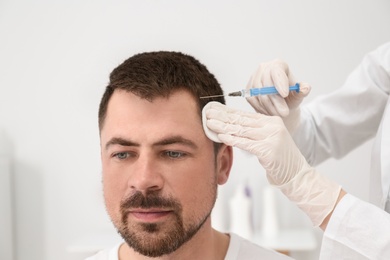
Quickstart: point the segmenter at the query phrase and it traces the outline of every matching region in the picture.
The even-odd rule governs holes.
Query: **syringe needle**
[[[200,97],[200,99],[211,98],[219,97],[228,96],[226,95],[214,95],[210,96],[204,96]]]

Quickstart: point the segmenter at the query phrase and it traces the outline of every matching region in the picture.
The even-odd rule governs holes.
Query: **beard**
[[[121,221],[116,227],[118,232],[129,246],[142,255],[150,257],[157,257],[175,252],[181,246],[192,238],[200,229],[209,217],[216,199],[216,185],[213,193],[213,201],[209,208],[203,216],[193,219],[186,226],[183,220],[181,204],[176,200],[172,198],[164,198],[160,196],[155,192],[151,192],[144,195],[138,191],[121,203]],[[169,209],[172,213],[168,222],[161,223],[143,223],[131,222],[128,217],[129,213],[132,208],[139,208],[143,209],[154,208]]]

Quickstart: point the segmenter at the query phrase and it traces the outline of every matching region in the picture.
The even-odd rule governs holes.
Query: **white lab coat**
[[[321,253],[321,259],[390,259],[390,213],[390,193],[390,88],[390,41],[366,55],[361,63],[350,75],[342,88],[328,95],[318,98],[302,108],[301,124],[293,137],[300,149],[311,165],[315,165],[330,157],[340,158],[364,142],[375,137],[371,161],[370,184],[370,204],[356,198],[351,195],[346,196],[337,206],[324,235]],[[345,172],[353,177],[353,173]]]

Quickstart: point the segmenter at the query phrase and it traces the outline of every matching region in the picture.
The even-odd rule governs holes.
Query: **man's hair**
[[[157,52],[148,52],[137,54],[126,60],[111,72],[110,76],[110,80],[101,100],[99,108],[99,129],[102,130],[107,112],[107,106],[112,95],[116,89],[124,90],[150,101],[157,97],[168,97],[174,92],[181,89],[189,91],[195,98],[198,104],[200,115],[204,106],[211,101],[216,101],[225,104],[224,97],[201,99],[199,98],[203,96],[222,95],[223,91],[220,85],[214,76],[207,70],[206,66],[202,64],[192,56],[178,52],[161,51]]]

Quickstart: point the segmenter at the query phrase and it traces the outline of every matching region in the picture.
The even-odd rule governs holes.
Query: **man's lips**
[[[173,212],[172,210],[162,209],[133,209],[129,211],[129,215],[140,221],[145,222],[154,222],[159,221],[168,216]]]

